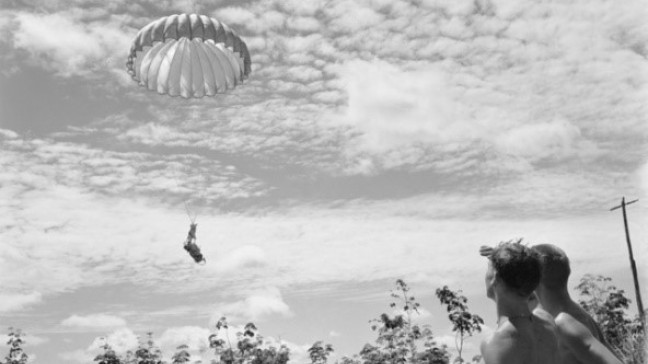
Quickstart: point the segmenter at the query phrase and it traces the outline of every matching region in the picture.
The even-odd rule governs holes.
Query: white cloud
[[[544,123],[521,125],[499,135],[496,139],[497,146],[505,153],[530,158],[536,160],[552,157],[558,159],[572,155],[578,150],[578,144],[581,138],[581,133],[579,128],[566,121],[557,120],[552,122]]]
[[[0,136],[2,136],[4,138],[10,139],[14,139],[18,137],[19,135],[15,132],[11,130],[5,129],[1,129],[0,127]]]
[[[348,105],[344,119],[363,133],[363,146],[371,152],[382,152],[405,145],[411,145],[418,142],[431,143],[438,143],[465,139],[466,126],[457,128],[456,120],[459,116],[455,111],[456,106],[447,88],[444,74],[439,70],[432,67],[425,69],[407,71],[383,61],[375,60],[371,62],[353,61],[346,63],[339,72],[341,77],[345,80],[348,97]]]
[[[280,291],[275,287],[268,287],[256,290],[247,293],[247,298],[237,302],[219,305],[212,316],[210,322],[214,323],[219,319],[224,316],[233,321],[259,321],[269,316],[278,314],[285,317],[293,315],[289,307],[284,301]]]
[[[318,11],[326,7],[330,3],[325,0],[312,0],[305,2],[301,0],[276,0],[273,2],[285,12],[290,14],[294,14],[304,16],[311,16],[315,15]]]
[[[215,263],[216,267],[215,269],[221,272],[232,272],[243,269],[249,269],[257,267],[262,267],[268,264],[267,257],[263,249],[256,246],[243,246],[218,257]]]
[[[254,13],[249,10],[245,9],[241,7],[228,7],[217,10],[215,18],[220,21],[222,21],[226,24],[237,24],[244,25],[248,23],[251,23],[255,20],[256,16]]]
[[[97,328],[101,329],[115,327],[125,326],[126,322],[123,318],[116,316],[105,314],[92,314],[84,316],[73,315],[67,318],[60,323],[64,326],[72,327],[91,328]]]
[[[278,289],[268,289],[268,291],[254,294],[245,299],[246,309],[246,313],[252,320],[272,314],[279,314],[284,316],[288,316],[292,315],[289,306],[284,302]]]
[[[287,75],[289,79],[304,83],[311,82],[322,79],[322,72],[319,70],[311,67],[303,66],[294,66],[296,67],[291,67]]]
[[[327,6],[324,10],[331,20],[329,26],[333,31],[342,32],[356,32],[362,29],[369,28],[376,25],[384,19],[384,16],[370,7],[365,7],[355,1],[337,1]]]
[[[312,34],[304,36],[283,37],[281,44],[286,47],[286,51],[290,54],[299,53],[309,52],[314,51],[318,48],[324,46],[330,42],[320,34]]]
[[[637,171],[637,173],[639,185],[642,189],[642,197],[648,197],[648,162],[645,162]]]
[[[51,341],[49,337],[46,337],[29,334],[26,334],[24,338],[26,347],[38,346],[43,345]]]
[[[178,134],[177,130],[171,127],[156,123],[150,122],[145,124],[137,126],[129,130],[121,136],[124,139],[134,139],[144,144],[158,144],[163,143],[168,145],[172,145]]]
[[[103,351],[102,347],[106,342],[118,355],[123,355],[130,350],[134,350],[138,347],[139,343],[137,335],[129,328],[122,328],[116,330],[105,337],[96,338],[86,350],[87,352],[96,353]]]
[[[311,17],[297,17],[293,18],[289,18],[287,21],[287,27],[301,32],[314,32],[320,29],[320,23],[315,18]]]
[[[194,326],[185,326],[183,327],[175,327],[167,329],[161,334],[159,341],[161,349],[165,352],[172,352],[180,345],[187,345],[191,351],[204,352],[209,349],[209,345],[208,338],[211,333],[208,329]]]
[[[87,363],[93,361],[97,354],[90,353],[85,350],[79,349],[73,351],[63,352],[57,355],[68,363],[70,362]]]
[[[0,313],[18,311],[23,310],[42,301],[42,296],[40,292],[31,292],[33,293],[22,294],[0,293]],[[8,273],[8,271],[4,273]]]
[[[14,34],[14,42],[15,46],[29,51],[33,60],[37,61],[44,68],[53,70],[62,76],[79,75],[88,75],[91,70],[106,66],[115,67],[123,62],[122,57],[127,51],[133,36],[122,30],[118,21],[100,22],[88,24],[75,19],[72,13],[35,14],[21,12],[16,14],[15,18],[19,25]]]

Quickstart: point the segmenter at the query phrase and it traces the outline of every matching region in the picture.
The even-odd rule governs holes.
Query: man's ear
[[[500,279],[499,275],[497,271],[495,271],[491,278],[489,283],[494,287],[498,285],[500,281]]]

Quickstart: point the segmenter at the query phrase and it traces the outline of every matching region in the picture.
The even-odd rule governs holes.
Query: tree
[[[331,344],[325,344],[321,341],[316,341],[308,350],[310,359],[312,364],[323,364],[327,363],[328,357],[334,350]]]
[[[242,332],[237,332],[236,337],[237,337],[236,350],[232,345],[229,338],[227,318],[223,317],[216,324],[217,332],[209,336],[210,347],[214,350],[219,359],[211,362],[217,364],[285,364],[289,361],[290,351],[287,346],[282,345],[278,348],[267,343],[261,335],[259,335],[256,326],[252,323],[246,324]],[[225,331],[226,340],[219,338],[220,332]]]
[[[442,305],[446,305],[449,320],[453,323],[453,332],[455,332],[455,343],[458,354],[458,356],[455,360],[456,363],[464,363],[465,361],[462,357],[462,352],[465,338],[471,336],[477,332],[481,332],[481,326],[485,323],[480,316],[470,313],[467,304],[467,298],[461,294],[461,291],[452,291],[446,285],[441,289],[437,289],[436,294]],[[473,358],[473,361],[479,361],[481,358]]]
[[[391,297],[395,300],[389,304],[392,309],[397,309],[402,312],[391,316],[385,312],[377,318],[370,321],[372,330],[378,333],[375,344],[366,344],[359,353],[359,361],[364,364],[391,364],[414,363],[447,364],[449,360],[446,346],[438,346],[435,341],[431,330],[428,325],[420,325],[412,323],[412,315],[418,312],[420,305],[410,293],[410,288],[403,280],[399,279],[396,282],[396,288],[391,293]],[[353,363],[356,359],[354,358],[343,358],[346,363]]]
[[[23,340],[24,334],[20,329],[15,329],[10,326],[8,335],[10,339],[6,342],[9,347],[9,351],[5,359],[4,364],[26,364],[29,358],[22,348],[22,345],[26,342]]]
[[[191,357],[190,353],[188,351],[188,346],[184,344],[178,346],[176,351],[172,357],[172,364],[183,364],[189,362]]]
[[[579,303],[593,318],[599,326],[606,340],[622,357],[626,363],[644,363],[646,358],[645,345],[646,341],[645,334],[642,330],[640,319],[638,315],[632,319],[628,318],[627,313],[631,301],[625,297],[625,292],[612,284],[612,279],[601,275],[586,274],[580,281],[576,288],[581,297]]]
[[[265,348],[257,348],[254,358],[250,364],[284,364],[288,363],[290,356],[290,351],[287,346],[282,344],[279,348],[273,346],[269,346]]]
[[[162,355],[161,350],[155,344],[152,337],[153,333],[148,331],[147,336],[147,340],[145,344],[140,341],[138,348],[135,352],[135,364],[163,364],[161,359]]]
[[[152,337],[153,333],[148,331],[146,343],[139,342],[138,348],[134,351],[128,350],[125,355],[120,355],[115,352],[104,336],[99,338],[99,340],[104,342],[100,347],[104,352],[96,356],[93,360],[99,364],[166,364],[167,362],[163,361],[161,350],[155,344]]]
[[[99,338],[105,342],[101,347],[104,351],[103,353],[96,356],[93,360],[99,364],[125,364],[112,348],[105,340],[105,338]]]

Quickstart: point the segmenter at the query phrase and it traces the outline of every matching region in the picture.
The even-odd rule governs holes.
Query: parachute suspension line
[[[197,212],[192,212],[187,201],[188,200],[183,200],[183,202],[185,209],[187,215],[192,225],[193,224],[194,224],[196,219],[198,215]],[[179,190],[181,189],[180,185],[178,181],[178,173],[177,167],[174,171],[174,181],[176,185]]]
[[[190,220],[191,224],[194,224],[196,219],[198,215],[197,213],[192,213],[190,209],[189,208],[187,201],[184,201],[185,210]]]

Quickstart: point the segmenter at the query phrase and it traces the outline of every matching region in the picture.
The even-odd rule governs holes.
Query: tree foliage
[[[172,364],[181,364],[188,363],[191,359],[191,355],[188,350],[189,349],[187,345],[183,344],[177,347],[175,352],[172,357]]]
[[[576,288],[581,297],[579,303],[593,318],[599,326],[607,342],[624,358],[625,362],[634,364],[645,363],[646,355],[645,347],[646,341],[639,316],[630,319],[627,314],[631,300],[625,297],[625,292],[613,285],[611,278],[598,275],[587,274],[582,278]]]
[[[414,317],[419,314],[420,304],[412,294],[409,286],[399,278],[391,292],[390,313],[384,313],[369,321],[371,330],[377,334],[374,342],[365,344],[357,354],[340,358],[335,364],[449,364],[451,360],[447,345],[438,345],[429,326],[415,323]],[[624,291],[613,285],[610,277],[588,274],[583,277],[575,288],[580,294],[579,304],[590,314],[599,326],[608,343],[621,355],[626,364],[646,364],[646,341],[639,316],[630,319],[627,312],[631,303]],[[223,317],[215,325],[216,331],[209,336],[209,344],[216,357],[210,364],[287,364],[290,359],[290,349],[284,344],[277,345],[260,335],[255,323],[247,323],[235,336],[234,346],[230,339],[227,318]],[[465,363],[463,356],[464,340],[480,331],[484,322],[481,317],[470,312],[467,304],[469,300],[458,291],[453,291],[447,286],[434,291],[441,304],[445,306],[454,332],[457,354],[453,363]],[[162,351],[155,345],[152,332],[148,332],[146,342],[140,341],[136,350],[127,352],[125,356],[118,355],[103,337],[102,352],[93,359],[96,364],[167,364],[162,359]],[[8,337],[9,352],[0,364],[27,364],[29,357],[23,350],[24,336],[21,330],[10,327]],[[334,351],[333,346],[317,340],[307,351],[312,364],[326,364]],[[192,360],[188,345],[179,345],[172,357],[172,364],[200,363]],[[478,355],[472,358],[473,363],[479,363],[482,358]]]
[[[24,334],[21,330],[10,327],[9,330],[7,345],[9,346],[9,351],[7,355],[4,360],[4,364],[26,364],[29,358],[27,354],[23,350],[22,346],[25,342],[23,338]]]
[[[461,294],[461,291],[451,291],[447,285],[440,289],[436,289],[436,295],[442,305],[445,305],[448,313],[448,317],[453,325],[453,330],[456,334],[455,339],[455,345],[459,356],[455,359],[456,364],[465,362],[462,356],[463,347],[465,338],[471,336],[475,333],[481,332],[481,327],[484,323],[483,319],[479,316],[471,313],[468,308],[467,303],[467,298]],[[479,361],[479,358],[473,358],[473,361]]]
[[[162,353],[159,347],[156,346],[153,340],[153,332],[147,332],[147,339],[146,343],[140,342],[138,347],[134,354],[135,358],[134,364],[164,364],[162,360]]]
[[[93,361],[97,364],[166,364],[168,363],[162,360],[162,353],[159,347],[156,346],[154,341],[152,332],[148,332],[146,342],[144,343],[140,341],[138,347],[135,351],[128,351],[123,355],[119,355],[112,347],[105,337],[98,338],[104,343],[99,347],[104,351],[95,357]],[[181,360],[179,363],[183,363]]]
[[[397,279],[395,289],[390,293],[393,300],[389,306],[397,312],[391,315],[383,313],[377,318],[370,321],[372,330],[378,334],[374,344],[366,344],[361,350],[358,356],[354,358],[343,358],[341,363],[384,364],[422,363],[437,364],[449,364],[449,353],[444,345],[439,346],[434,339],[432,331],[428,325],[421,325],[413,323],[412,316],[419,313],[420,304],[410,292],[410,288],[403,280]]]
[[[103,353],[100,354],[95,357],[94,360],[98,364],[124,364],[124,361],[120,357],[105,340],[105,338],[100,338],[105,341],[101,348],[103,349]]]
[[[216,324],[216,333],[210,335],[209,340],[210,346],[214,351],[218,359],[211,362],[214,364],[284,364],[288,363],[290,356],[290,351],[287,346],[282,344],[278,348],[267,342],[258,332],[257,328],[252,322],[245,325],[243,331],[236,333],[236,347],[232,346],[229,336],[229,326],[225,317],[222,317]],[[220,338],[224,333],[225,339]]]
[[[334,351],[331,344],[325,344],[321,341],[316,341],[308,350],[309,355],[312,364],[323,364],[327,363],[329,355]]]

